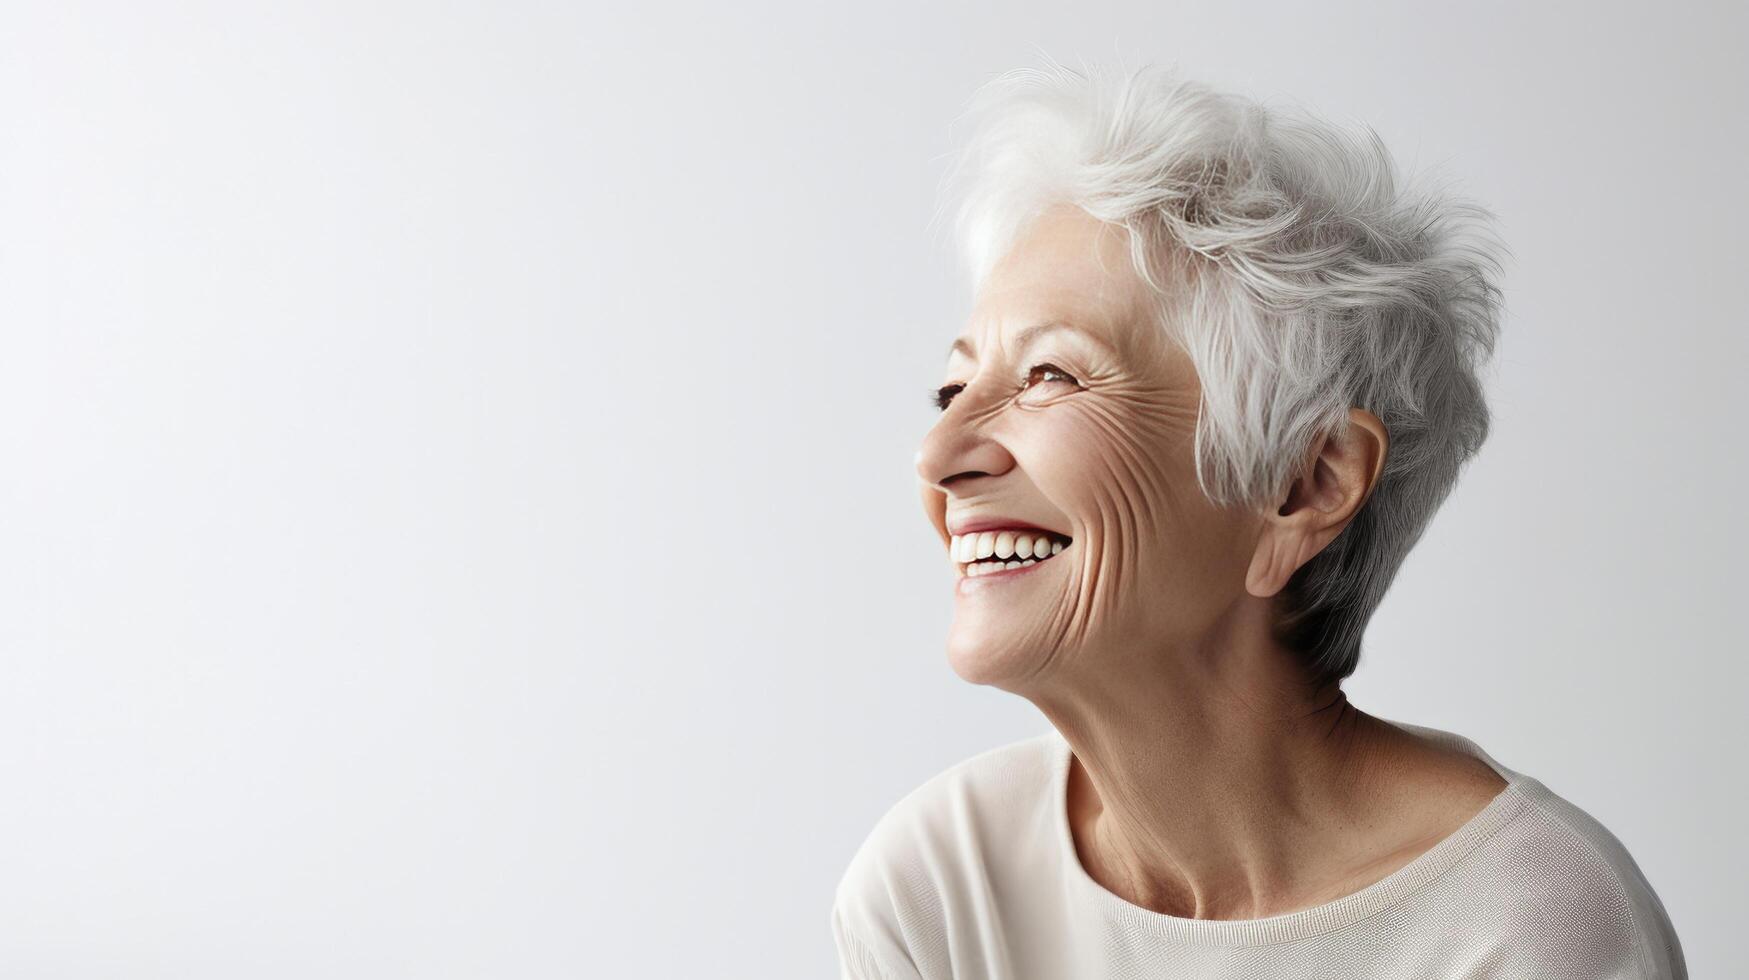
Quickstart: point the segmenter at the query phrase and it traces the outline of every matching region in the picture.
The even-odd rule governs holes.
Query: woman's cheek
[[[1033,480],[1047,497],[1075,521],[1095,522],[1101,513],[1137,515],[1154,511],[1173,496],[1173,453],[1190,456],[1195,419],[1191,416],[1187,434],[1181,411],[1164,399],[1140,397],[1139,393],[1087,395],[1070,397],[1051,407],[1049,423],[1039,426],[1039,445],[1033,454]]]
[[[1052,441],[1057,448],[1037,474],[1040,489],[1072,519],[1068,532],[1084,545],[1079,554],[1078,630],[1129,627],[1122,620],[1151,604],[1131,601],[1138,595],[1157,594],[1162,569],[1169,566],[1185,521],[1184,493],[1196,493],[1193,459],[1194,417],[1165,397],[1148,397],[1132,390],[1123,397],[1089,397],[1061,406]]]
[[[1096,429],[1083,414],[1062,403],[1044,408],[1033,408],[1019,424],[1012,426],[1006,441],[1026,479],[1044,499],[1043,503],[1073,521],[1081,518],[1081,507],[1087,502],[1087,495],[1099,480],[1100,450],[1088,444]],[[1064,526],[1063,531],[1074,534],[1070,528]]]

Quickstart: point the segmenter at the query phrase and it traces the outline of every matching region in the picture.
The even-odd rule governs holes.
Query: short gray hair
[[[1216,506],[1241,504],[1262,513],[1284,499],[1320,436],[1345,432],[1351,405],[1369,410],[1387,426],[1391,446],[1371,498],[1338,537],[1297,571],[1277,598],[1277,639],[1303,656],[1315,686],[1336,682],[1355,671],[1365,627],[1405,557],[1488,434],[1489,416],[1479,372],[1494,351],[1499,326],[1501,258],[1508,251],[1492,232],[1490,211],[1445,193],[1402,190],[1390,154],[1370,127],[1356,135],[1303,111],[1287,112],[1182,79],[1170,68],[1073,70],[1052,64],[1007,72],[979,88],[966,114],[975,127],[944,185],[960,185],[956,226],[975,290],[1034,217],[1053,205],[1069,204],[1127,230],[1135,269],[1158,292],[1160,324],[1189,356],[1204,388],[1194,443],[1201,492]]]

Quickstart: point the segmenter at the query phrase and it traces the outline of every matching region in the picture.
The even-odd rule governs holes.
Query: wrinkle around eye
[[[1085,392],[1089,389],[1085,385],[1059,380],[1029,386],[1016,393],[1015,401],[1018,406],[1033,408],[1042,408]]]

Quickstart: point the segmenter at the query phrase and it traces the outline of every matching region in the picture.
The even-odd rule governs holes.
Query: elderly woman
[[[925,507],[956,573],[949,660],[960,677],[1028,698],[1052,723],[1044,734],[982,753],[935,776],[889,809],[853,858],[838,887],[831,922],[845,978],[1001,978],[1685,977],[1681,947],[1660,901],[1623,845],[1590,815],[1457,734],[1369,715],[1348,702],[1339,683],[1355,669],[1364,628],[1406,555],[1489,429],[1478,371],[1494,347],[1500,307],[1496,245],[1481,209],[1437,195],[1403,192],[1380,143],[1178,79],[1166,70],[1087,74],[1056,67],[1001,76],[976,99],[959,225],[970,258],[975,301],[934,398],[942,413],[916,456]]]

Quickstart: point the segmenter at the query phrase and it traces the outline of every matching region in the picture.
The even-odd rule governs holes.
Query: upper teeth
[[[1016,558],[1046,558],[1061,552],[1065,546],[1058,536],[1045,532],[1010,530],[992,530],[951,536],[950,551],[956,562],[969,562],[992,557],[1003,559]]]

